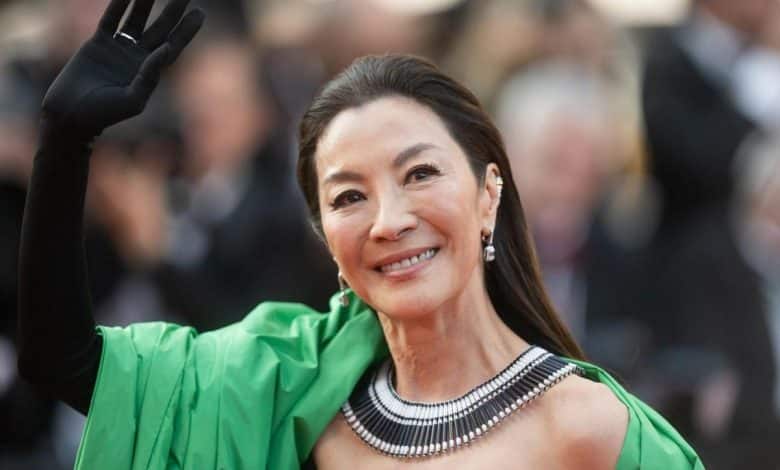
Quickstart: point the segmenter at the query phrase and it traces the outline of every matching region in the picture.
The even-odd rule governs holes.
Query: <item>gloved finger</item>
[[[170,44],[165,44],[157,49],[145,59],[140,68],[139,71],[126,90],[126,95],[129,101],[131,110],[135,113],[140,113],[159,82],[163,69],[169,63],[169,58],[171,51]]]
[[[164,42],[181,18],[190,0],[170,0],[160,15],[144,33],[141,42],[141,46],[148,50],[155,50]]]
[[[112,0],[106,9],[99,23],[98,29],[112,35],[116,32],[120,22],[131,0]]]
[[[130,13],[126,21],[122,27],[122,32],[123,32],[137,39],[141,37],[153,5],[155,0],[135,0]]]
[[[174,62],[178,57],[182,51],[191,41],[203,25],[205,15],[203,11],[199,9],[194,9],[186,14],[179,23],[170,35],[168,39],[168,43],[171,49],[169,58],[169,63]]]

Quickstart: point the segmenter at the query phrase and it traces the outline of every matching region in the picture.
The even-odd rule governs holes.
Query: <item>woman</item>
[[[112,0],[96,34],[72,59],[49,90],[43,104],[42,134],[26,209],[20,264],[21,373],[89,416],[77,462],[77,468],[300,468],[397,468],[402,458],[423,468],[666,468],[703,468],[694,452],[665,421],[623,390],[599,368],[580,361],[581,353],[550,307],[540,283],[516,191],[498,133],[471,94],[423,60],[401,56],[362,58],[327,86],[302,121],[299,178],[316,224],[340,269],[344,289],[333,299],[330,313],[320,314],[300,305],[264,303],[235,325],[198,335],[191,329],[163,323],[137,324],[125,329],[96,327],[89,313],[80,229],[90,142],[107,126],[141,112],[164,66],[172,62],[199,29],[203,16],[198,10],[184,14],[188,0],[171,0],[157,21],[143,31],[153,1],[136,1],[121,31],[116,28],[130,0]]]

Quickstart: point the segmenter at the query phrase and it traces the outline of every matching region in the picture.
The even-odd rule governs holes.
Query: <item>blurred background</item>
[[[489,109],[503,133],[550,295],[592,361],[602,364],[642,398],[662,412],[699,451],[708,469],[780,468],[780,132],[780,1],[768,0],[204,0],[192,2],[208,10],[208,25],[166,78],[143,115],[107,131],[95,144],[87,202],[86,244],[92,291],[99,323],[118,325],[161,318],[209,330],[240,319],[261,300],[296,300],[324,310],[337,285],[333,262],[309,227],[294,176],[296,122],[320,86],[359,55],[392,51],[426,55],[473,91]],[[0,469],[71,469],[83,426],[81,415],[39,393],[17,377],[14,341],[17,249],[26,188],[36,144],[39,103],[51,80],[76,48],[91,34],[108,0],[0,1]]]

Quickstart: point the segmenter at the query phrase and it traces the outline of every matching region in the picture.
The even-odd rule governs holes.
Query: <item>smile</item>
[[[380,266],[379,270],[384,273],[391,273],[405,269],[430,259],[434,257],[438,251],[438,248],[431,248],[417,255],[395,262]]]

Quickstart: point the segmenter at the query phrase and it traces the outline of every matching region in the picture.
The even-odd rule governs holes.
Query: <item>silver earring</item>
[[[485,262],[491,262],[495,260],[495,254],[496,250],[493,244],[493,237],[494,231],[490,231],[488,235],[482,238],[486,244],[483,250],[483,258]]]
[[[486,244],[483,249],[483,258],[485,262],[491,262],[495,260],[495,255],[496,251],[493,242],[494,230],[492,230],[485,236],[483,236],[483,240]],[[498,195],[498,199],[500,200],[503,187],[503,180],[500,176],[496,176],[496,183]]]
[[[348,307],[350,302],[346,289],[347,289],[346,283],[340,271],[338,273],[338,280],[340,291],[339,297],[339,301],[340,305],[344,307]]]

